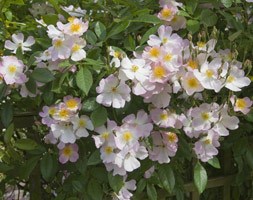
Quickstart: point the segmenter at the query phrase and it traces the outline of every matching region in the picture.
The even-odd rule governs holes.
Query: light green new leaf
[[[106,28],[104,24],[100,22],[97,22],[95,25],[95,32],[99,39],[101,40],[105,39],[106,35]]]

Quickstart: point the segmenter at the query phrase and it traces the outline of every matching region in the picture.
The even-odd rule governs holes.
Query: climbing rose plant
[[[177,1],[171,0],[149,1],[128,1],[114,0],[82,1],[52,0],[46,1],[4,0],[0,3],[1,17],[1,27],[0,88],[2,132],[0,136],[0,182],[1,195],[6,199],[89,199],[93,200],[106,199],[159,199],[174,194],[179,199],[185,198],[183,183],[193,180],[199,193],[204,192],[208,179],[208,175],[213,176],[226,161],[222,155],[229,153],[235,166],[230,173],[236,173],[235,185],[238,189],[237,195],[245,195],[242,190],[253,166],[253,149],[249,139],[252,131],[253,114],[252,109],[251,64],[253,44],[253,17],[251,1]],[[32,121],[20,126],[19,119],[28,115]]]

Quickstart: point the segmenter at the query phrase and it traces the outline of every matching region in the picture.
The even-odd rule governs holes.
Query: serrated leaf
[[[42,83],[47,83],[53,81],[55,79],[52,73],[48,69],[44,68],[37,68],[31,73],[31,77],[35,80]]]
[[[198,162],[197,162],[194,168],[194,180],[195,186],[196,186],[198,191],[200,194],[205,190],[207,183],[207,177],[208,179],[207,174],[205,168]]]
[[[92,165],[96,165],[100,163],[101,163],[100,152],[101,151],[97,150],[93,152],[88,159],[87,165],[89,166]]]
[[[104,124],[107,120],[107,110],[103,107],[101,107],[92,112],[91,117],[92,122],[94,126],[94,127],[98,127],[104,125]]]
[[[123,182],[123,177],[118,175],[113,176],[112,173],[108,173],[108,179],[110,187],[114,190],[115,194],[116,192],[117,194],[122,187],[124,183]]]
[[[37,144],[34,140],[28,138],[26,139],[20,139],[15,142],[14,146],[18,148],[18,149],[25,150],[32,150],[36,148]]]
[[[172,169],[169,165],[160,165],[159,167],[158,174],[160,181],[164,189],[168,191],[170,193],[172,193],[173,190],[175,185],[175,180],[174,173]]]
[[[149,183],[147,185],[147,193],[149,200],[157,200],[157,193],[154,185]]]
[[[91,72],[90,73],[89,69],[85,68],[81,68],[77,74],[76,77],[76,82],[78,87],[87,95],[91,87],[93,82],[93,78]]]

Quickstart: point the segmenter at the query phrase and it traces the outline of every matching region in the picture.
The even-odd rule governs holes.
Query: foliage
[[[252,95],[253,18],[253,4],[243,0],[183,0],[178,2],[165,0],[156,1],[150,0],[50,0],[46,1],[32,0],[1,0],[0,5],[0,95],[1,123],[2,131],[0,135],[0,197],[15,195],[14,191],[22,191],[22,195],[32,199],[87,199],[91,200],[108,199],[154,199],[168,198],[187,199],[183,184],[193,180],[202,199],[218,198],[211,192],[205,190],[208,179],[223,174],[236,174],[232,184],[234,188],[232,196],[234,200],[252,198],[252,187],[249,181],[253,167],[253,150],[251,133],[253,129]],[[20,126],[19,121],[22,116],[31,116],[33,123],[28,122]],[[215,77],[209,86],[201,77]],[[140,68],[144,69],[138,74]]]

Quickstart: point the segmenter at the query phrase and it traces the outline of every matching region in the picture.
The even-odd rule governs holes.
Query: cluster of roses
[[[79,116],[79,112],[81,108],[81,101],[79,98],[75,98],[71,96],[67,96],[62,100],[64,101],[50,107],[46,106],[43,107],[43,111],[38,114],[42,117],[42,123],[46,125],[50,128],[50,133],[45,136],[45,140],[50,143],[55,144],[59,143],[57,146],[60,150],[60,154],[59,161],[64,164],[68,161],[76,162],[79,157],[78,152],[78,147],[75,143],[77,139],[84,137],[88,137],[89,134],[87,130],[93,130],[94,128],[92,123],[88,116],[84,115]]]

